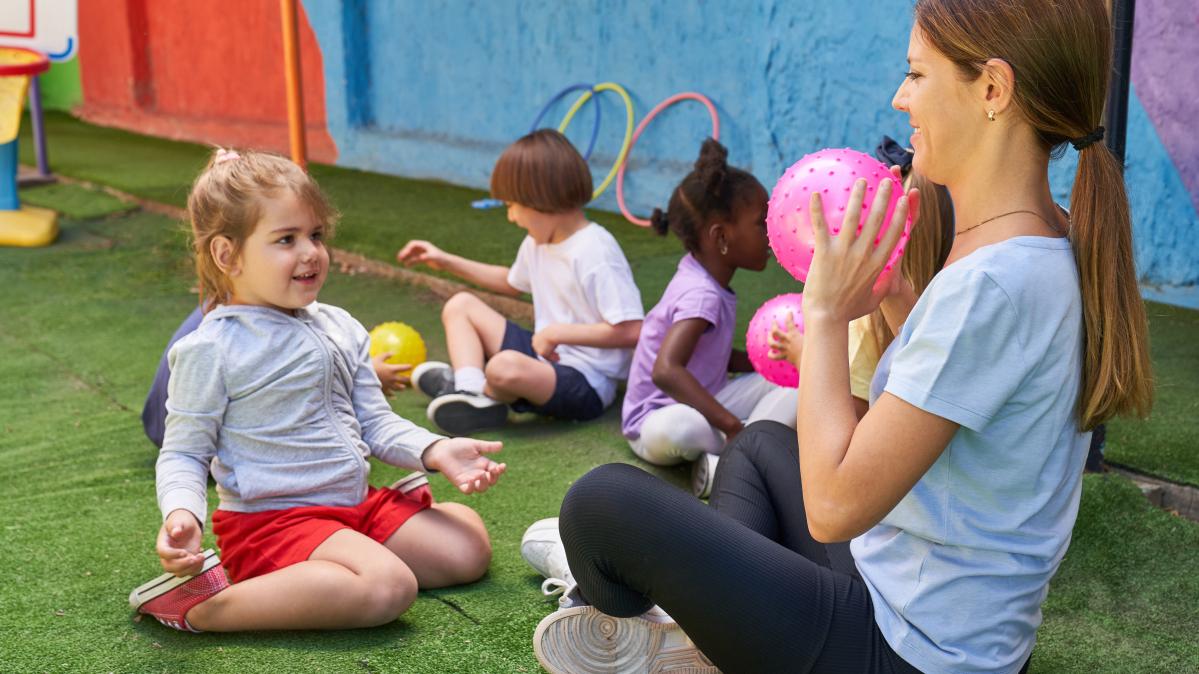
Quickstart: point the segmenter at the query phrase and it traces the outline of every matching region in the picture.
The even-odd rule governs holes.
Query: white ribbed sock
[[[484,373],[481,368],[473,367],[464,367],[454,371],[454,382],[456,390],[482,395],[486,381]]]

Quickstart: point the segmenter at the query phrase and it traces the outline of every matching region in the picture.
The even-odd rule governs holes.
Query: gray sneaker
[[[459,391],[439,396],[431,401],[427,409],[427,416],[431,421],[448,434],[455,436],[467,436],[479,431],[498,428],[506,425],[508,414],[508,405],[484,395]]]
[[[552,674],[604,673],[611,672],[643,672],[689,674],[719,674],[719,670],[691,641],[674,620],[657,608],[635,618],[616,618],[606,615],[584,601],[564,602],[563,606],[540,621],[533,638],[534,651],[541,665]]]
[[[416,366],[412,371],[411,378],[413,385],[430,398],[454,392],[454,374],[451,366],[447,363],[435,361],[427,361]]]

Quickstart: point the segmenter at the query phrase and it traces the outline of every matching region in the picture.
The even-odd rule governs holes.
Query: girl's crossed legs
[[[649,463],[666,466],[697,459],[704,453],[719,454],[725,444],[725,435],[711,425],[697,409],[681,403],[676,403],[655,410],[648,415],[642,424],[639,437],[628,442],[636,455]],[[798,393],[796,389],[780,387],[769,382],[756,372],[738,376],[727,383],[715,396],[716,401],[747,424],[762,420],[775,421],[794,428]]]
[[[438,503],[413,515],[382,544],[350,528],[340,529],[328,537],[303,561],[232,585],[188,611],[187,621],[201,631],[285,630],[296,629],[338,629],[373,626],[390,622],[406,611],[416,598],[418,590],[474,582],[486,572],[491,554],[489,538],[481,518],[470,508],[456,503]]]

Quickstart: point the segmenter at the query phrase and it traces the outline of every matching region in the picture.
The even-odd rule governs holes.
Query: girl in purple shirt
[[[732,349],[736,312],[736,294],[728,287],[736,269],[764,270],[769,254],[765,223],[768,194],[752,173],[727,165],[727,150],[714,139],[705,140],[693,169],[673,191],[666,214],[657,208],[652,217],[652,227],[661,236],[672,230],[688,249],[658,304],[646,316],[633,358],[622,413],[622,432],[639,458],[660,466],[695,460],[692,485],[697,495],[706,497],[717,458],[726,441],[737,435],[748,422],[767,418],[795,427],[796,390],[777,387],[753,372],[745,351]],[[729,373],[747,373],[729,380]]]

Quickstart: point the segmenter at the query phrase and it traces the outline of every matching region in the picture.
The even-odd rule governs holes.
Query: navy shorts
[[[549,361],[555,372],[556,380],[553,395],[544,405],[535,405],[524,399],[515,401],[509,405],[515,412],[529,412],[564,420],[584,421],[596,418],[604,412],[604,406],[599,396],[580,371],[572,367]],[[532,346],[533,333],[512,321],[508,320],[500,349],[515,351],[536,359],[538,357]]]

